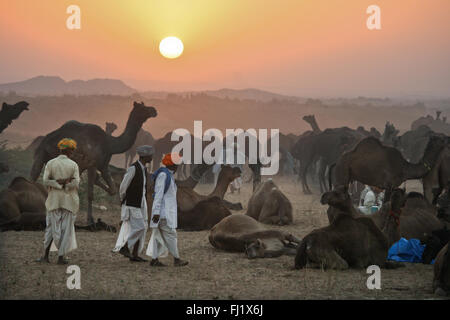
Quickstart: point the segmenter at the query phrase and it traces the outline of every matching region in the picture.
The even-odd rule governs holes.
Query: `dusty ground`
[[[208,242],[208,231],[196,232],[178,232],[180,254],[191,263],[185,268],[173,268],[171,258],[161,259],[170,266],[166,268],[152,268],[146,263],[132,263],[120,255],[111,252],[118,234],[103,232],[77,232],[78,249],[69,255],[70,264],[78,265],[81,270],[81,290],[69,290],[66,285],[67,277],[66,266],[56,266],[56,255],[51,256],[52,264],[40,264],[33,261],[42,253],[43,232],[0,232],[0,298],[7,299],[112,299],[296,299],[436,299],[431,290],[433,274],[432,265],[406,264],[405,268],[381,271],[381,290],[369,290],[366,286],[368,275],[365,270],[327,271],[313,269],[293,270],[294,257],[248,260],[243,253],[228,253],[216,250]],[[327,225],[326,207],[319,204],[319,195],[306,196],[301,193],[299,187],[286,179],[276,180],[282,190],[293,203],[295,224],[283,228],[300,237],[304,236],[313,229]],[[108,223],[119,224],[120,217],[118,207],[104,212],[95,212],[95,217],[100,217]],[[246,184],[239,195],[226,194],[226,199],[233,201],[241,201],[245,207],[251,194],[251,184]],[[409,191],[418,190],[418,183],[408,183]],[[79,213],[79,222],[85,222],[85,213]],[[199,192],[208,192],[208,186],[200,186]]]

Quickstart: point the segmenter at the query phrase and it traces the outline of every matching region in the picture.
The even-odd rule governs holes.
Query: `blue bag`
[[[422,262],[422,256],[425,246],[421,244],[420,240],[416,239],[409,239],[401,238],[398,242],[394,243],[389,250],[387,260],[390,260],[402,262],[407,262],[418,263]]]

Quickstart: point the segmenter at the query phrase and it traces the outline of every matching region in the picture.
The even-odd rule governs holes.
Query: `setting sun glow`
[[[179,57],[182,53],[184,48],[182,41],[176,37],[165,37],[160,43],[159,48],[160,52],[163,56],[167,58],[172,59]]]

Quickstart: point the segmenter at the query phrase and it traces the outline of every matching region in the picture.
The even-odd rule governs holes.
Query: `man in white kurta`
[[[167,256],[168,252],[174,257],[174,266],[186,266],[188,262],[180,259],[177,244],[177,201],[176,197],[177,191],[177,187],[173,175],[176,171],[178,166],[177,164],[180,158],[177,154],[166,154],[161,162],[169,171],[162,171],[157,175],[154,186],[155,191],[154,196],[152,210],[152,216],[150,226],[152,229],[152,233],[146,254],[152,257],[150,264],[152,266],[166,266],[157,258]],[[170,177],[170,183],[166,190],[166,183],[167,173]]]
[[[154,150],[152,146],[141,146],[136,149],[139,156],[139,160],[130,166],[125,174],[119,189],[120,200],[122,204],[121,211],[121,217],[122,223],[116,245],[113,251],[118,252],[127,257],[132,261],[139,262],[147,261],[139,256],[144,247],[146,233],[148,228],[148,219],[146,195],[147,173],[145,165],[152,161]]]
[[[43,257],[38,260],[42,262],[49,262],[49,251],[58,251],[58,264],[65,264],[69,263],[63,258],[69,252],[77,248],[74,224],[79,208],[79,202],[78,189],[80,180],[78,164],[69,158],[76,148],[76,142],[71,139],[65,138],[58,143],[58,147],[61,153],[59,156],[47,162],[44,170],[43,183],[48,189],[48,196],[45,203],[47,212],[46,217],[46,226],[44,244],[45,252]]]

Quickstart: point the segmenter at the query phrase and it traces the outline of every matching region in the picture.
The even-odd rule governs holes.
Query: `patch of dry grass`
[[[366,283],[368,275],[365,270],[327,271],[316,269],[293,270],[294,258],[285,256],[274,259],[262,259],[248,260],[242,253],[229,253],[216,250],[208,242],[208,231],[194,232],[178,231],[179,249],[182,257],[190,262],[187,267],[179,268],[172,267],[172,258],[161,259],[170,266],[166,268],[152,268],[146,263],[132,263],[120,255],[111,252],[118,234],[81,232],[77,232],[78,249],[69,255],[70,263],[78,265],[81,270],[81,290],[68,290],[66,284],[67,279],[66,266],[56,266],[56,256],[51,256],[52,263],[48,265],[34,262],[43,252],[43,232],[10,232],[0,233],[0,298],[5,299],[283,299],[436,299],[431,290],[433,272],[432,265],[407,264],[405,268],[390,270],[382,270],[381,290],[367,290]],[[300,188],[287,179],[276,179],[280,188],[292,202],[294,211],[294,225],[273,228],[287,230],[299,237],[303,237],[314,229],[327,225],[326,207],[319,204],[319,194],[308,196],[302,194]],[[119,225],[120,215],[118,206],[103,212],[95,212],[95,216],[109,223]],[[226,200],[239,201],[246,207],[251,194],[251,184],[245,184],[240,194],[226,194]],[[210,192],[210,186],[199,186],[198,191],[204,193]],[[85,213],[79,213],[78,222],[85,223]],[[407,189],[417,190],[417,185],[409,181]],[[245,209],[235,214],[245,213]]]

